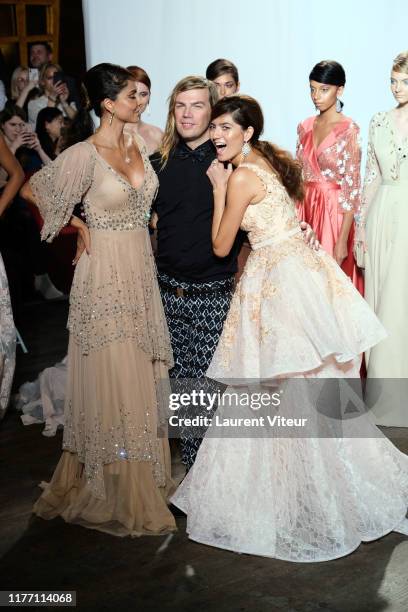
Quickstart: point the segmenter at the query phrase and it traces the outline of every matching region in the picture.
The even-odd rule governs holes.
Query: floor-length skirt
[[[291,246],[289,242],[252,252],[236,290],[220,341],[207,374],[232,386],[243,385],[243,399],[261,384],[274,385],[286,401],[277,408],[270,408],[267,414],[306,418],[305,429],[264,427],[259,431],[251,424],[238,435],[233,428],[208,429],[193,466],[172,498],[172,502],[187,514],[187,531],[191,539],[211,546],[298,562],[325,561],[347,555],[364,542],[374,540],[401,526],[408,531],[405,519],[408,506],[408,456],[400,452],[380,431],[360,403],[361,395],[350,394],[347,378],[358,384],[361,353],[382,340],[387,335],[365,301],[330,256],[321,251],[317,254],[298,242]],[[257,417],[258,411],[244,407],[245,417]],[[229,415],[245,403],[237,400]],[[225,406],[219,405],[218,414],[225,414]],[[334,411],[338,402],[342,412]]]
[[[64,433],[64,450],[49,484],[44,484],[44,492],[34,506],[34,513],[48,520],[59,515],[66,521],[119,536],[166,533],[175,529],[175,521],[165,502],[174,487],[171,477],[171,460],[167,438],[156,439],[156,432],[148,436],[145,431],[144,410],[156,410],[156,386],[155,377],[166,376],[167,370],[159,364],[152,364],[151,359],[130,340],[107,347],[84,357],[71,338],[68,353],[68,378],[66,406],[66,423]],[[94,431],[93,438],[84,440],[84,451],[74,452],[69,450],[79,446],[85,431]],[[77,414],[76,405],[88,407],[87,414]],[[99,407],[111,405],[112,410],[100,412]],[[93,381],[92,385],[77,384],[81,381]],[[117,419],[119,408],[122,413],[122,423]]]
[[[328,181],[321,183],[307,183],[305,197],[303,201],[299,206],[298,211],[299,218],[310,224],[316,235],[323,249],[328,253],[333,256],[334,249],[339,236],[343,220],[343,214],[339,212],[338,195],[339,192],[336,184]],[[364,292],[364,281],[361,271],[356,265],[353,254],[354,232],[354,223],[349,232],[347,247],[347,256],[344,260],[341,266],[343,270],[351,279],[356,288],[363,294]]]
[[[408,216],[407,198],[408,190],[408,180],[394,183],[381,185],[369,209],[366,230],[366,239],[368,251],[365,260],[365,298],[387,330],[389,337],[366,353],[367,371],[367,397],[376,419],[376,423],[382,425],[408,427],[408,362],[406,355],[408,340],[407,312],[408,306],[408,245],[407,238]]]

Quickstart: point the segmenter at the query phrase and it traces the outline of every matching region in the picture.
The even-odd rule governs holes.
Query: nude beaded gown
[[[165,502],[173,486],[170,474],[170,455],[167,439],[158,437],[160,422],[157,397],[160,383],[173,363],[169,337],[157,282],[147,226],[151,204],[157,188],[157,181],[141,139],[136,139],[143,158],[145,174],[143,184],[136,190],[100,156],[93,144],[87,141],[74,145],[32,177],[30,184],[44,219],[42,237],[51,240],[70,219],[75,204],[82,200],[91,237],[91,254],[83,253],[77,266],[70,297],[68,365],[63,452],[52,478],[34,507],[35,514],[47,519],[60,515],[67,521],[120,536],[164,533],[175,529],[175,521]]]

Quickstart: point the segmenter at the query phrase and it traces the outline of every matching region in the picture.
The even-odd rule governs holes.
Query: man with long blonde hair
[[[157,266],[165,313],[170,331],[175,362],[171,377],[179,379],[198,379],[204,376],[216,348],[229,307],[233,291],[234,275],[237,270],[238,240],[229,256],[222,258],[215,257],[212,249],[211,232],[213,209],[213,197],[211,184],[206,174],[209,165],[215,158],[215,149],[209,138],[209,126],[212,108],[217,100],[217,90],[212,82],[200,76],[190,76],[181,80],[170,95],[167,122],[161,148],[151,159],[159,179],[159,190],[154,206],[157,228]],[[191,428],[181,429],[181,447],[182,461],[188,469],[192,466],[201,440]],[[193,407],[188,413],[194,417]]]

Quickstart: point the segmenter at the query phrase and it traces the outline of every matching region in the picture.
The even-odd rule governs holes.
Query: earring
[[[336,101],[336,112],[340,113],[342,111],[343,105],[343,104],[339,98],[337,98]]]
[[[111,111],[109,122],[110,127],[112,124],[115,113],[114,109],[112,113]]]
[[[249,155],[252,149],[249,143],[245,141],[244,142],[241,151],[242,155],[244,159]]]

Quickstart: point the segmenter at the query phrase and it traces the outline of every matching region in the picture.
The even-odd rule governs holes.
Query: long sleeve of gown
[[[356,215],[356,225],[357,229],[356,236],[356,241],[365,242],[364,232],[368,210],[381,182],[381,172],[375,152],[374,142],[376,118],[374,116],[370,123],[366,165],[363,190],[360,207],[359,208]]]
[[[42,239],[51,242],[64,226],[69,222],[75,205],[79,203],[89,188],[92,181],[94,158],[92,154],[92,148],[88,143],[82,142],[74,145],[66,150],[51,163],[43,168],[30,179],[30,185],[34,195],[34,199],[44,220],[44,224],[41,233]]]
[[[353,122],[342,141],[338,146],[338,171],[341,177],[340,183],[339,206],[341,212],[357,211],[360,205],[360,201],[361,181],[360,177],[361,151],[359,129]]]

